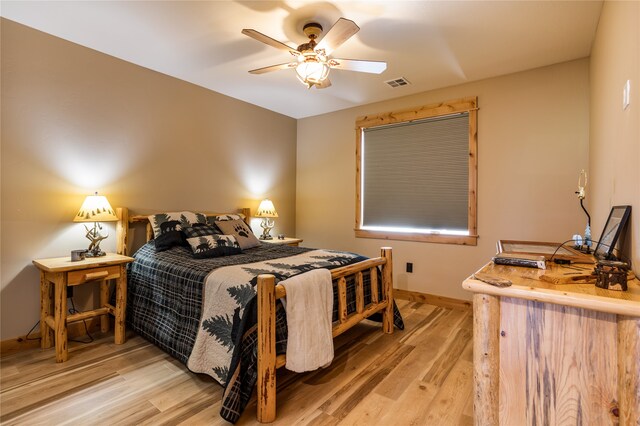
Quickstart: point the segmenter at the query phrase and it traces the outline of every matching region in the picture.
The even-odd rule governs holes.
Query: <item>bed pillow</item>
[[[217,221],[244,220],[246,215],[238,213],[240,214],[227,214],[219,215],[207,216],[207,223],[213,226],[216,226],[215,223]]]
[[[191,247],[193,253],[193,257],[199,259],[226,256],[240,254],[242,250],[236,239],[233,235],[226,235],[213,234],[209,235],[206,235],[187,238],[187,241]]]
[[[197,223],[201,223],[206,224],[207,222],[206,216],[200,213],[196,213],[188,211],[184,211],[180,212],[169,212],[150,215],[149,218],[154,234],[154,238],[156,238],[163,233],[176,230],[180,231],[183,228],[189,227]]]
[[[182,231],[174,230],[172,231],[168,231],[161,234],[158,237],[154,238],[156,252],[160,252],[165,251],[175,246],[183,246],[187,245],[185,235]]]
[[[260,246],[260,242],[255,236],[249,226],[242,220],[238,219],[239,220],[232,220],[216,221],[215,224],[223,233],[223,234],[235,236],[240,246],[243,250],[255,247]]]
[[[149,216],[150,223],[154,232],[155,246],[158,252],[167,250],[176,245],[186,245],[186,237],[182,229],[199,223],[206,224],[206,216],[202,214],[186,211],[181,212],[172,212],[156,214]]]
[[[197,237],[215,235],[219,235],[223,233],[215,226],[210,225],[206,224],[197,223],[190,227],[183,228],[184,235],[185,233],[186,238],[193,238]]]

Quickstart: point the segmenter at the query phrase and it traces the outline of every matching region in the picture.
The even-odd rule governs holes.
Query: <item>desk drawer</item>
[[[120,277],[120,266],[116,265],[117,266],[108,266],[68,272],[67,283],[70,286],[77,285],[96,280],[113,279]]]

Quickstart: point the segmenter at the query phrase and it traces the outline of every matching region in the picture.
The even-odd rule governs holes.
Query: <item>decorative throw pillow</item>
[[[255,236],[249,226],[242,220],[226,220],[224,221],[216,221],[215,224],[224,234],[235,236],[242,250],[254,247],[260,246],[260,242]]]
[[[214,235],[218,235],[222,234],[218,228],[214,226],[207,224],[203,224],[197,223],[190,227],[183,228],[184,235],[185,233],[186,238],[193,238],[197,237]]]
[[[165,251],[175,246],[182,246],[186,245],[186,241],[185,234],[180,231],[175,230],[173,231],[168,231],[159,235],[158,237],[154,238],[156,252]]]
[[[206,216],[200,213],[196,213],[188,211],[183,211],[181,212],[169,212],[151,215],[149,219],[154,232],[154,238],[157,238],[162,233],[176,230],[180,231],[182,228],[189,227],[196,223],[200,223],[207,224]]]
[[[212,234],[187,238],[187,241],[191,247],[194,258],[200,259],[232,255],[241,253],[242,250],[236,239],[233,235],[226,235]],[[190,228],[194,230],[199,228]]]
[[[162,213],[149,216],[149,220],[153,230],[156,247],[156,251],[164,251],[176,245],[186,245],[185,235],[182,231],[182,229],[198,223],[206,224],[206,216],[202,214],[186,211],[181,212],[174,212]]]
[[[242,220],[244,221],[245,217],[245,215],[240,213],[238,214],[227,214],[221,215],[207,216],[207,221],[210,225],[215,226],[215,222],[218,221]]]

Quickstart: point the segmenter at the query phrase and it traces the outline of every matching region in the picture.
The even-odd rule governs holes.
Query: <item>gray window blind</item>
[[[469,113],[463,113],[406,123],[368,128],[364,130],[362,150],[362,227],[403,228],[416,228],[430,230],[468,231]]]

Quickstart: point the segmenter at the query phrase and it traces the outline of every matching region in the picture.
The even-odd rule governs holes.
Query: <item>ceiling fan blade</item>
[[[243,29],[242,34],[246,35],[256,40],[276,48],[287,51],[294,55],[299,55],[299,53],[296,49],[278,41],[257,31],[253,29]]]
[[[387,66],[387,63],[383,61],[370,61],[364,60],[342,59],[335,58],[330,60],[330,67],[337,69],[353,71],[379,74],[386,70]]]
[[[341,17],[331,28],[321,40],[316,47],[316,51],[320,49],[324,49],[326,55],[329,55],[342,44],[359,31],[361,29],[352,21]]]
[[[294,67],[297,65],[297,62],[294,62],[290,63],[285,63],[261,68],[248,71],[250,72],[248,73],[255,74],[261,74],[273,71]]]
[[[332,85],[330,80],[327,77],[326,79],[319,83],[320,84],[315,84],[315,87],[318,89],[322,89],[330,87]]]

